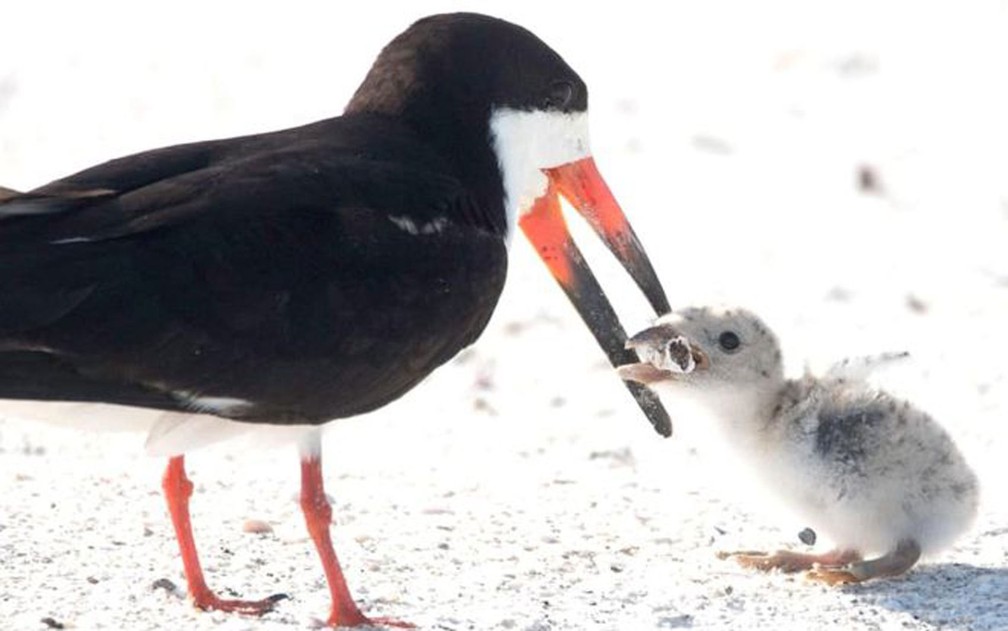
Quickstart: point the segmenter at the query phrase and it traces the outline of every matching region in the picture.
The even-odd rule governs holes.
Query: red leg
[[[317,548],[331,593],[332,601],[331,613],[327,623],[334,627],[349,627],[377,625],[412,628],[412,624],[385,619],[369,619],[363,614],[355,603],[348,589],[330,538],[330,527],[332,511],[324,491],[320,456],[315,454],[302,456],[301,467],[302,481],[300,500],[308,530]]]
[[[256,615],[261,615],[273,609],[275,603],[287,596],[281,594],[259,601],[225,600],[221,599],[211,591],[205,582],[191,530],[188,502],[193,488],[191,481],[186,477],[183,456],[177,456],[170,459],[163,478],[163,488],[179,545],[188,586],[188,591],[197,607],[204,610],[217,610]]]

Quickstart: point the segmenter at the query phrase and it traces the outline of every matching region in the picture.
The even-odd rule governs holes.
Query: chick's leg
[[[800,553],[786,550],[782,550],[771,554],[759,551],[718,552],[718,558],[723,559],[733,558],[743,567],[764,571],[779,570],[785,573],[792,573],[809,570],[817,566],[824,567],[838,567],[860,561],[861,557],[857,551],[851,550],[836,550],[821,554]]]
[[[815,567],[807,574],[808,578],[832,585],[852,583],[858,583],[875,578],[898,576],[906,572],[917,562],[921,555],[920,545],[914,540],[908,539],[900,542],[895,549],[876,559],[856,561],[840,567]]]

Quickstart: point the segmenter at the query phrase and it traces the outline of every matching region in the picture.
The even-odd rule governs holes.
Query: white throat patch
[[[490,120],[491,144],[496,154],[503,181],[507,219],[507,241],[509,245],[519,217],[530,209],[533,202],[547,190],[548,181],[542,169],[555,167],[590,156],[590,151],[587,112],[571,113],[536,111],[523,111],[500,107],[492,112]]]

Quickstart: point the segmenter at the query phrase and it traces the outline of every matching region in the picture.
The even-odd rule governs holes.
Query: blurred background
[[[871,294],[901,308],[952,299],[962,306],[979,281],[962,277],[963,266],[986,266],[990,280],[1004,284],[1006,270],[994,255],[1004,242],[1008,197],[1008,91],[1003,90],[1008,61],[1005,3],[830,2],[669,2],[660,11],[648,3],[602,4],[521,2],[295,3],[17,3],[6,10],[8,26],[0,43],[0,180],[5,186],[31,187],[109,158],[160,145],[276,129],[338,114],[383,44],[422,14],[463,9],[488,12],[530,27],[578,69],[591,87],[592,139],[600,166],[660,266],[674,304],[711,300],[798,305],[806,312],[826,294],[856,312]]]
[[[761,314],[780,335],[791,372],[823,367],[843,357],[909,349],[912,362],[887,373],[881,383],[931,411],[959,441],[986,480],[1003,480],[1008,405],[1008,138],[1008,4],[1003,0],[952,2],[719,1],[707,2],[273,2],[16,2],[4,7],[0,46],[0,185],[28,189],[106,159],[162,145],[272,130],[339,114],[383,44],[421,15],[458,9],[485,12],[525,25],[558,51],[589,83],[593,149],[597,162],[656,265],[673,306],[718,302],[744,305]],[[681,551],[709,545],[716,537],[752,534],[726,525],[738,509],[730,505],[710,509],[708,483],[732,487],[735,473],[691,478],[694,455],[687,442],[658,440],[524,240],[516,238],[507,291],[484,339],[419,388],[377,415],[338,423],[326,440],[348,513],[377,496],[402,513],[426,515],[430,497],[468,496],[467,515],[487,528],[502,511],[529,515],[513,537],[554,536],[520,534],[539,523],[563,532],[565,514],[583,525],[585,507],[617,495],[638,521],[600,526],[630,533],[644,514],[652,545],[662,531],[675,532],[679,552],[664,551],[656,576],[683,576]],[[11,476],[53,456],[127,483],[107,442],[10,420],[0,422],[0,458]],[[609,255],[582,229],[578,238],[631,333],[653,316]],[[973,538],[956,550],[965,563],[1004,565],[1006,505],[995,482]],[[233,484],[236,475],[277,476],[293,490],[293,454],[262,460],[197,461]],[[594,617],[599,624],[662,619],[646,598]],[[159,464],[140,459],[142,436],[115,443],[146,472],[136,488],[156,489]],[[548,506],[530,500],[559,479],[570,483]],[[31,489],[11,495],[15,514],[31,515]],[[390,536],[408,548],[418,535],[389,525]],[[149,500],[149,522],[164,528],[157,497]],[[367,528],[379,528],[387,516],[378,505]],[[480,553],[478,528],[470,533],[475,560]],[[770,529],[762,534],[773,546],[782,533]],[[460,493],[461,479],[480,492]],[[598,470],[601,460],[624,473]],[[566,628],[555,612],[549,625]],[[696,602],[675,601],[678,612]],[[554,612],[565,609],[554,594]]]

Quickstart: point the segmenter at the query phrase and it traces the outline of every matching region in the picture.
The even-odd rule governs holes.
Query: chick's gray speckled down
[[[646,361],[619,368],[622,376],[663,390],[668,407],[681,417],[697,404],[711,413],[728,443],[753,464],[761,479],[805,518],[808,525],[837,544],[835,551],[819,555],[783,551],[775,553],[728,553],[744,565],[762,569],[813,570],[810,576],[828,583],[856,582],[906,572],[920,557],[946,547],[969,526],[978,510],[978,480],[946,431],[925,412],[867,384],[864,377],[877,364],[900,356],[882,356],[874,360],[844,361],[819,378],[808,375],[796,380],[785,379],[780,349],[775,335],[756,315],[741,309],[690,308],[663,317],[628,342]],[[680,351],[685,339],[697,368],[687,372],[673,370],[661,361],[670,342]],[[866,561],[863,554],[883,555]]]

